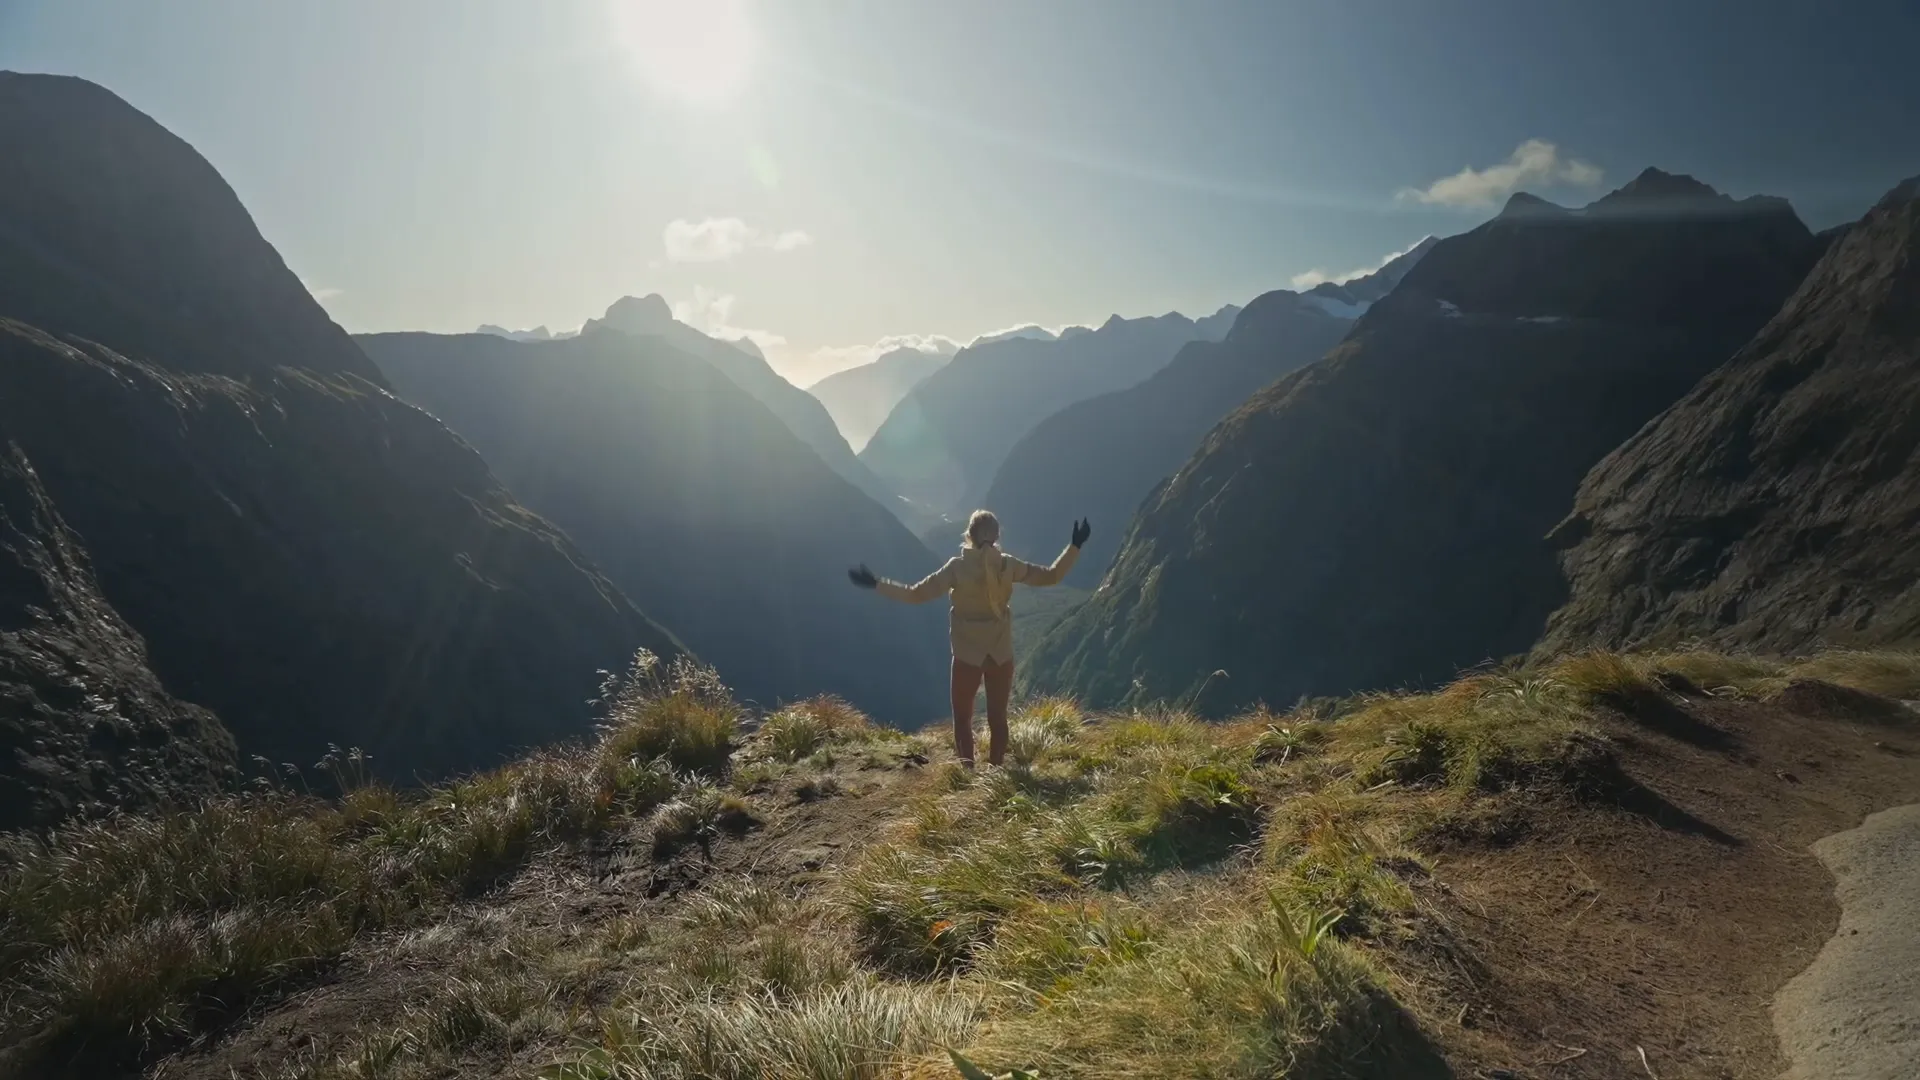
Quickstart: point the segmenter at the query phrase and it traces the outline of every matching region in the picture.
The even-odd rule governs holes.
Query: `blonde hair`
[[[1000,534],[1000,527],[997,517],[989,510],[981,509],[973,512],[970,516],[963,540],[963,545],[973,547],[985,547],[997,542]]]

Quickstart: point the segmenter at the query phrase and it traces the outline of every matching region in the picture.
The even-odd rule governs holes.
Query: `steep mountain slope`
[[[950,361],[951,354],[902,346],[887,353],[868,364],[832,374],[809,387],[807,391],[824,405],[850,444],[863,448],[897,403],[920,382]]]
[[[1197,455],[1142,506],[1103,591],[1054,629],[1035,654],[1035,681],[1100,700],[1187,695],[1207,685],[1206,707],[1445,679],[1463,666],[1530,648],[1564,593],[1545,535],[1565,513],[1580,479],[1594,463],[1749,339],[1807,273],[1819,244],[1782,200],[1732,201],[1691,180],[1653,171],[1580,212],[1516,196],[1510,213],[1436,245],[1326,359],[1269,386],[1207,436]]]
[[[557,521],[628,595],[667,625],[746,696],[768,704],[826,692],[842,694],[891,722],[918,725],[943,712],[945,645],[938,611],[900,609],[847,586],[845,567],[865,559],[879,572],[910,579],[931,571],[938,562],[894,517],[826,467],[770,411],[705,362],[657,338],[594,329],[569,342],[524,345],[482,335],[382,334],[359,339],[404,397],[428,408],[474,444],[528,505]]]
[[[101,595],[78,539],[60,518],[24,454],[16,447],[0,451],[0,830],[49,825],[74,814],[118,807],[148,807],[216,792],[232,780],[236,757],[232,738],[211,713],[170,696],[148,666],[143,642]]]
[[[582,336],[598,329],[612,329],[635,335],[657,337],[678,350],[706,361],[774,413],[801,442],[812,449],[830,468],[905,521],[916,524],[921,521],[899,498],[890,486],[882,482],[856,457],[822,402],[777,374],[750,340],[727,342],[716,340],[674,319],[666,301],[655,293],[642,298],[624,297],[610,306],[602,319],[589,319],[581,330]]]
[[[1042,421],[1010,450],[984,500],[1014,535],[1051,534],[1062,516],[1087,516],[1105,525],[1090,540],[1069,582],[1087,588],[1099,583],[1125,535],[1125,525],[1147,495],[1191,457],[1206,432],[1263,385],[1320,358],[1346,335],[1358,314],[1392,289],[1432,246],[1431,237],[1375,273],[1340,285],[1324,284],[1303,294],[1280,289],[1260,296],[1241,311],[1224,341],[1190,341],[1169,365],[1135,386],[1079,402]]]
[[[0,313],[48,330],[74,329],[100,342],[138,342],[142,358],[169,370],[249,377],[266,362],[377,380],[373,367],[316,303],[259,232],[219,173],[187,145],[97,85],[73,78],[0,72],[0,219]]]
[[[245,754],[310,765],[331,743],[364,747],[384,774],[401,780],[489,763],[509,751],[585,730],[596,668],[618,665],[637,646],[676,650],[549,525],[516,505],[475,454],[430,417],[390,396],[373,364],[309,297],[213,170],[188,146],[106,91],[77,79],[0,74],[0,322],[0,432],[31,463],[52,506],[85,547],[101,594],[145,643],[152,670],[170,693],[213,709]]]
[[[1039,421],[1076,401],[1133,385],[1167,365],[1185,343],[1205,336],[1198,324],[1177,312],[1161,316],[1128,320],[1115,315],[1097,330],[1066,334],[1056,339],[1015,337],[969,346],[918,385],[895,408],[861,453],[861,460],[903,496],[947,514],[964,514],[982,499],[1009,449]],[[1228,327],[1215,319],[1208,327],[1222,335]]]
[[[1572,590],[1567,604],[1551,619],[1547,644],[1699,639],[1768,650],[1801,651],[1822,643],[1908,642],[1920,639],[1920,337],[1920,177],[1891,191],[1860,223],[1841,233],[1783,310],[1740,353],[1595,467],[1582,484],[1570,518],[1556,531]]]

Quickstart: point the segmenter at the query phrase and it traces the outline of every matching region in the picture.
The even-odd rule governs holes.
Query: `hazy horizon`
[[[1778,5],[1479,5],[1464,13],[1366,3],[1325,5],[1073,3],[943,6],[852,1],[787,6],[731,0],[577,0],[530,9],[501,0],[395,5],[359,0],[309,7],[203,0],[134,7],[105,0],[0,0],[0,68],[78,75],[102,83],[195,145],[233,185],[266,234],[336,320],[353,332],[578,326],[622,295],[663,294],[684,321],[721,336],[750,336],[800,386],[899,344],[971,337],[1025,323],[1054,327],[1176,311],[1197,317],[1268,291],[1367,270],[1426,235],[1458,233],[1485,219],[1513,189],[1580,204],[1650,165],[1694,175],[1728,193],[1785,195],[1815,229],[1854,217],[1893,183],[1920,170],[1920,150],[1897,136],[1920,128],[1920,72],[1900,54],[1920,31],[1920,12],[1888,2],[1833,13]]]

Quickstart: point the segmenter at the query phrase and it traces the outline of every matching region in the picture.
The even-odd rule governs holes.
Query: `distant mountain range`
[[[476,446],[527,504],[561,525],[622,591],[667,625],[745,697],[769,706],[822,693],[840,694],[887,721],[912,726],[939,718],[946,708],[945,647],[940,612],[883,605],[846,583],[845,567],[865,560],[879,573],[914,579],[939,565],[898,519],[835,473],[767,408],[709,359],[719,352],[750,359],[689,329],[666,336],[614,331],[607,320],[568,342],[516,343],[486,335],[378,334],[357,339],[406,399],[426,407]],[[705,355],[678,348],[685,340]]]
[[[808,391],[825,406],[850,444],[863,448],[902,398],[923,380],[950,361],[953,353],[902,347],[885,353],[872,362],[830,375],[809,387]]]
[[[287,268],[216,171],[188,145],[101,87],[71,77],[0,73],[0,349],[0,496],[12,552],[0,562],[0,700],[34,702],[0,726],[0,827],[57,816],[99,801],[152,801],[207,790],[239,756],[310,765],[333,743],[366,749],[380,773],[400,781],[479,766],[512,751],[587,731],[596,668],[619,665],[640,645],[677,656],[680,645],[637,611],[553,526],[517,505],[475,453],[434,419],[388,394],[384,377]]]
[[[1920,641],[1920,328],[1920,176],[1895,188],[1854,227],[1825,236],[1832,245],[1786,305],[1741,352],[1598,464],[1581,485],[1570,515],[1554,532],[1572,595],[1552,619],[1543,646],[1709,643],[1772,652],[1802,652],[1821,646],[1869,646]]]
[[[1055,627],[1034,654],[1029,684],[1079,694],[1092,703],[1189,697],[1205,686],[1204,708],[1445,680],[1464,666],[1530,649],[1566,592],[1545,535],[1564,514],[1585,471],[1747,341],[1800,283],[1822,246],[1781,199],[1732,200],[1691,179],[1651,171],[1585,209],[1568,211],[1522,195],[1485,226],[1438,242],[1325,359],[1281,379],[1233,413],[1139,511],[1103,590]]]
[[[1212,427],[1262,386],[1321,357],[1348,333],[1357,315],[1392,289],[1437,241],[1429,237],[1374,273],[1342,284],[1323,284],[1301,294],[1281,289],[1262,295],[1240,311],[1223,341],[1197,340],[1184,345],[1172,363],[1138,384],[1071,405],[1039,423],[1011,449],[983,500],[1016,536],[1055,527],[1062,514],[1087,516],[1100,523],[1069,581],[1087,588],[1098,583],[1126,535],[1126,524],[1155,486],[1186,462]]]
[[[859,457],[902,496],[950,515],[961,515],[983,499],[1009,449],[1041,420],[1074,402],[1135,384],[1168,364],[1187,341],[1223,338],[1239,310],[1231,306],[1197,323],[1178,313],[1132,320],[1114,316],[1098,329],[1044,337],[1014,336],[972,344],[912,389],[893,410]]]
[[[493,324],[483,324],[477,328],[476,332],[506,338],[510,340],[527,342],[534,341],[563,340],[577,335],[578,331],[569,331],[551,332],[544,324],[528,330],[510,330]]]

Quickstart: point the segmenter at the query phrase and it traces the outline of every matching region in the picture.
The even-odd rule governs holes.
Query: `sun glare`
[[[646,79],[661,90],[696,104],[719,104],[733,97],[745,83],[751,71],[756,42],[744,0],[611,0],[615,33]]]

